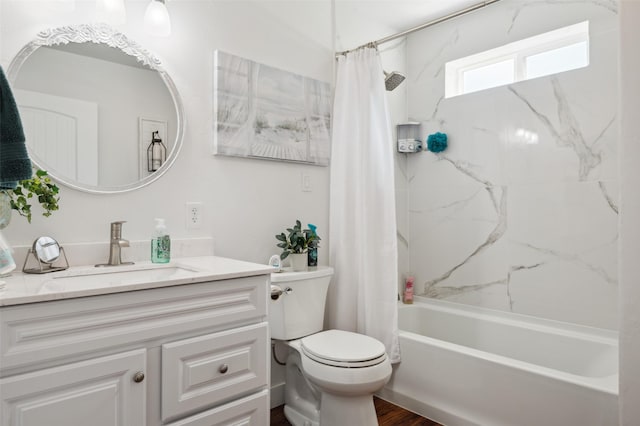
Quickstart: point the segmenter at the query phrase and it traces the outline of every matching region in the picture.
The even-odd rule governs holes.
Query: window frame
[[[589,66],[589,20],[578,23],[564,27],[514,42],[495,48],[450,61],[445,64],[445,98],[448,98],[491,88],[478,89],[473,91],[465,91],[464,84],[464,76],[467,72],[494,64],[512,59],[514,64],[514,71],[513,80],[509,84],[533,78],[527,78],[526,60],[528,57],[585,42],[586,46],[586,66]],[[551,72],[547,75],[556,74]]]

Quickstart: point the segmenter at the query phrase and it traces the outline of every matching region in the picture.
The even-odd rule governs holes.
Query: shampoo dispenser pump
[[[156,223],[154,235],[151,241],[151,261],[154,263],[168,263],[170,260],[170,238],[165,224],[165,220],[160,218],[155,218]]]

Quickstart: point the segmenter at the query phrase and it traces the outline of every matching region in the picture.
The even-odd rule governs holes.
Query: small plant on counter
[[[280,254],[280,258],[283,260],[291,254],[303,254],[310,248],[316,248],[320,239],[316,232],[316,226],[311,224],[308,225],[310,229],[302,229],[301,221],[297,220],[294,227],[286,229],[288,235],[282,232],[274,237],[279,241],[277,247],[282,248],[283,252]]]
[[[37,197],[37,200],[41,205],[44,211],[43,216],[48,217],[55,211],[59,209],[59,189],[44,170],[36,170],[33,178],[20,181],[15,189],[5,191],[10,198],[11,208],[17,211],[21,216],[26,217],[28,222],[31,223],[32,216],[31,203],[32,198]]]
[[[307,240],[302,229],[300,220],[296,220],[296,225],[292,228],[287,228],[288,235],[281,233],[274,236],[279,242],[276,246],[283,249],[283,251],[279,257],[283,260],[289,256],[289,254],[301,254],[305,252],[307,248]]]

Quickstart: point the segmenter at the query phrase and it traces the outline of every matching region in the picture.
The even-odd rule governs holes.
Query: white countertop
[[[155,264],[148,261],[137,262],[133,265],[124,265],[111,267],[75,266],[63,271],[43,274],[25,274],[21,272],[15,272],[10,276],[0,278],[1,281],[5,281],[5,288],[0,291],[0,306],[7,306],[99,295],[212,281],[269,274],[275,270],[271,266],[213,256],[178,258],[166,264]]]

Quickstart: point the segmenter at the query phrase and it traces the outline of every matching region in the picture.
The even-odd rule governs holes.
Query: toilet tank
[[[270,299],[268,313],[271,338],[281,340],[290,340],[300,338],[321,331],[323,327],[325,306],[327,292],[333,273],[333,268],[326,266],[319,266],[313,270],[298,272],[287,271],[271,274],[271,284],[280,287],[284,293],[276,300]]]

